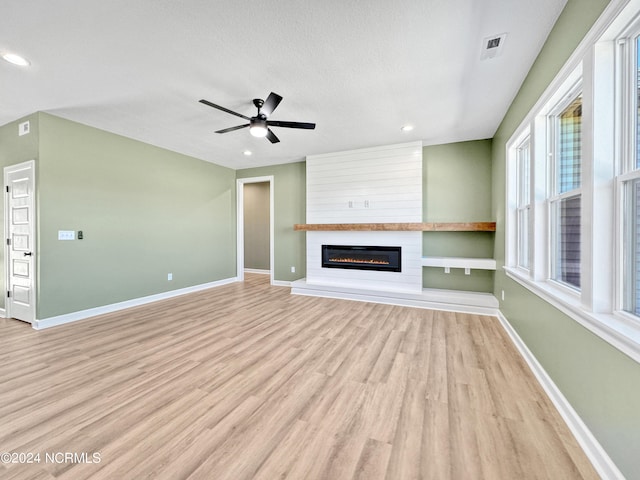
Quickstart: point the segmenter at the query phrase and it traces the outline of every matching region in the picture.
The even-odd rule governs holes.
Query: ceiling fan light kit
[[[255,137],[265,137],[272,143],[277,143],[280,141],[269,127],[281,127],[301,129],[315,129],[315,123],[280,121],[268,120],[268,118],[283,99],[280,95],[271,92],[266,100],[258,99],[253,99],[253,104],[258,110],[257,115],[253,117],[249,117],[220,106],[201,98],[199,102],[225,112],[242,118],[249,121],[249,123],[216,131],[218,134],[226,133],[248,127],[251,135]]]
[[[266,119],[256,118],[251,118],[249,130],[252,136],[257,137],[263,137],[267,136],[268,130]]]

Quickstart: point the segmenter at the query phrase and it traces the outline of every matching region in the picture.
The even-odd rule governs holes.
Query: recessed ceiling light
[[[249,150],[245,150],[244,152],[243,150],[243,154],[246,156],[251,156],[252,154],[253,153]]]
[[[401,131],[406,132],[412,131],[414,128],[414,126],[409,124],[408,124],[401,127]]]
[[[21,56],[13,53],[5,53],[1,55],[3,59],[8,62],[18,66],[28,66],[31,64],[28,60]]]

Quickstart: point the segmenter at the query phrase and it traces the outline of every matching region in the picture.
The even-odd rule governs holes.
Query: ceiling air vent
[[[481,56],[481,60],[491,59],[501,55],[503,48],[507,36],[507,32],[502,34],[486,37],[483,41]]]

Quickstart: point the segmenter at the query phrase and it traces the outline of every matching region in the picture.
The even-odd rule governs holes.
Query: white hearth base
[[[366,290],[348,287],[314,284],[307,283],[306,278],[291,282],[291,294],[343,299],[396,305],[457,312],[497,316],[498,314],[499,302],[493,294],[477,292],[435,289],[423,289],[421,293],[408,293],[384,291]]]

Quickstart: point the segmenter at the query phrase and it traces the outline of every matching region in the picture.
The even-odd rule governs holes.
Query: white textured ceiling
[[[326,0],[322,1],[264,0],[3,0],[0,4],[0,52],[12,51],[27,57],[33,65],[22,69],[0,60],[0,126],[39,110],[232,168],[242,168],[299,161],[307,155],[412,141],[436,144],[492,137],[567,0]],[[285,98],[270,119],[317,123],[316,131],[273,128],[281,143],[275,144],[251,136],[246,129],[220,135],[213,131],[244,123],[241,119],[198,103],[200,97],[251,117],[256,113],[250,99],[265,98],[272,90]],[[480,61],[483,38],[508,32],[501,57]],[[408,122],[416,126],[412,132],[402,133],[399,128]],[[246,148],[254,152],[250,158],[241,154]]]

